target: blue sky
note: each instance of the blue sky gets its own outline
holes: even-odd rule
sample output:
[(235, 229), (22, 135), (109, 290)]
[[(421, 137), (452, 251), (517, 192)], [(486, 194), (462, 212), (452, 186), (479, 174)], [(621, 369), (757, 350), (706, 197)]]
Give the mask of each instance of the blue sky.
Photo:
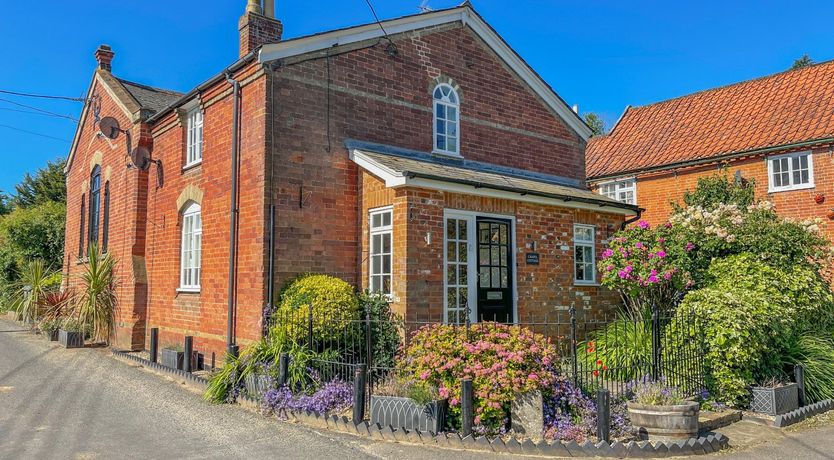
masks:
[[(834, 58), (830, 19), (834, 13), (834, 2), (720, 1), (670, 1), (473, 0), (476, 10), (571, 104), (579, 104), (580, 112), (595, 111), (611, 126), (627, 105), (642, 105), (704, 89), (781, 71), (806, 52), (817, 62)], [(95, 65), (92, 54), (99, 43), (109, 43), (116, 53), (113, 72), (122, 78), (184, 92), (216, 73), (237, 58), (237, 22), (246, 0), (214, 0), (72, 1), (5, 1), (0, 16), (0, 89), (69, 96), (83, 96)], [(0, 172), (0, 190), (10, 191), (26, 171), (34, 170), (50, 159), (67, 155), (75, 125), (69, 120), (21, 112), (33, 110), (3, 100), (77, 117), (82, 107), (79, 103), (20, 98), (0, 94), (0, 154), (4, 160)], [(371, 21), (372, 17), (364, 0), (276, 0), (277, 15), (285, 24), (285, 38)], [(421, 0), (373, 0), (380, 18), (388, 18), (416, 12)], [(428, 5), (436, 9), (455, 5), (458, 0), (431, 0)], [(10, 128), (46, 135), (57, 139), (38, 136)]]

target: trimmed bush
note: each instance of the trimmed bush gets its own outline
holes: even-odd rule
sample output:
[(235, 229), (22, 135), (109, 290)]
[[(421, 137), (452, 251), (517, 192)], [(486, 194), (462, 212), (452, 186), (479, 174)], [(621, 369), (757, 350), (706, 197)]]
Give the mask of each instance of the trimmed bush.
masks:
[(280, 305), (276, 317), (277, 321), (282, 321), (291, 328), (292, 338), (298, 340), (307, 337), (308, 323), (308, 308), (312, 303), (313, 321), (313, 335), (314, 341), (325, 341), (342, 336), (345, 330), (351, 326), (351, 322), (359, 318), (359, 303), (352, 286), (343, 280), (332, 276), (320, 274), (310, 274), (301, 276), (289, 284), (282, 293)]

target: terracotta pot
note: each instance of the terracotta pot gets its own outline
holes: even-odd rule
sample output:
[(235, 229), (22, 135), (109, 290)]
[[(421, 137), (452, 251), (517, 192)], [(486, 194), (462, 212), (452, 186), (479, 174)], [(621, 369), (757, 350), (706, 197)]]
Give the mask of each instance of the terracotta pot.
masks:
[(700, 405), (696, 402), (689, 401), (679, 405), (660, 406), (640, 404), (629, 402), (628, 407), (629, 416), (641, 439), (662, 440), (685, 440), (691, 438), (698, 438), (699, 424), (698, 420)]
[(828, 219), (834, 219), (834, 209), (830, 210), (826, 213)]
[(821, 194), (822, 193), (817, 193), (814, 198), (815, 202), (818, 204), (822, 204), (825, 200), (825, 195)]

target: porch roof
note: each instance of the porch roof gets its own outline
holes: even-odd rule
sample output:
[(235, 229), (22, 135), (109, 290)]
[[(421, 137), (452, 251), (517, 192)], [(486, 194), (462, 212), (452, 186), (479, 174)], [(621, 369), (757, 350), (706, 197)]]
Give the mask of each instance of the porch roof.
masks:
[(635, 215), (639, 207), (614, 200), (585, 189), (583, 185), (571, 185), (577, 182), (571, 179), (462, 159), (441, 157), (427, 153), (359, 141), (348, 140), (345, 144), (349, 151), (351, 160), (367, 171), (385, 181), (386, 186), (393, 188), (407, 186), (418, 187), (565, 207), (597, 210), (627, 215)]

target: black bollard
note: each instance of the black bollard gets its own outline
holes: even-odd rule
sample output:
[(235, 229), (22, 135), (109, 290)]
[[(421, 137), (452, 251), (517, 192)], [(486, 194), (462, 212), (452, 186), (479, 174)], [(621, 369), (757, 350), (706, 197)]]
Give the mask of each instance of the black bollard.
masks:
[(606, 389), (599, 389), (597, 393), (597, 434), (598, 440), (610, 443), (610, 427), (611, 423), (610, 418), (610, 391)]
[(797, 364), (794, 368), (795, 382), (797, 383), (798, 391), (798, 395), (799, 407), (804, 407), (806, 404), (805, 385), (804, 366)]
[(183, 369), (186, 372), (191, 372), (194, 363), (192, 363), (193, 345), (193, 336), (186, 336), (184, 346)]
[(353, 424), (359, 424), (365, 419), (365, 402), (366, 380), (366, 369), (364, 364), (360, 364), (355, 371), (354, 387), (353, 416)]
[(288, 375), (289, 357), (288, 353), (281, 353), (279, 359), (278, 387), (281, 387), (287, 384)]
[(150, 360), (153, 364), (158, 362), (158, 338), (159, 328), (152, 328), (150, 332)]
[(473, 430), (474, 418), (473, 392), (472, 381), (471, 379), (463, 379), (462, 382), (461, 408), (462, 424), (462, 432), (463, 436), (471, 435)]

